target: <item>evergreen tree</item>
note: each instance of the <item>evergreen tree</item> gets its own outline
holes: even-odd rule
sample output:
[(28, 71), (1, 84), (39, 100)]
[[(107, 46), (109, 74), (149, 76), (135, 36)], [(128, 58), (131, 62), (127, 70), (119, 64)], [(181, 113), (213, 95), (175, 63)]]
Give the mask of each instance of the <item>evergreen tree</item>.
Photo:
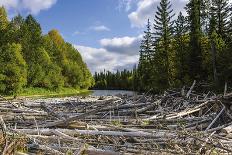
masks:
[(185, 84), (187, 76), (187, 60), (186, 62), (188, 54), (187, 52), (188, 50), (189, 37), (187, 33), (188, 32), (186, 19), (181, 12), (180, 12), (177, 19), (176, 18), (174, 29), (174, 40), (173, 45), (175, 52), (175, 56), (174, 60), (175, 64), (175, 78), (177, 83)]
[(173, 15), (174, 17), (173, 11), (171, 8), (172, 6), (169, 0), (161, 0), (159, 6), (157, 6), (157, 11), (155, 16), (154, 25), (154, 29), (155, 31), (154, 35), (156, 39), (156, 44), (155, 46), (156, 50), (154, 59), (155, 59), (154, 65), (156, 74), (158, 75), (155, 75), (156, 78), (159, 74), (159, 78), (156, 83), (158, 84), (162, 83), (163, 88), (168, 88), (171, 84), (171, 78), (170, 63), (170, 59), (171, 49), (170, 51), (171, 38), (173, 30), (173, 26), (174, 22), (172, 20)]
[(229, 1), (227, 0), (212, 0), (212, 6), (211, 10), (212, 9), (211, 13), (214, 17), (216, 21), (216, 28), (217, 34), (221, 35), (221, 36), (224, 40), (228, 34), (227, 35), (229, 28), (228, 29), (229, 23), (229, 19), (231, 15), (229, 4)]
[(207, 34), (209, 30), (210, 20), (210, 15), (212, 2), (211, 1), (213, 0), (201, 0), (201, 5), (200, 3), (201, 7), (201, 13), (200, 11), (201, 15), (200, 17), (201, 19), (201, 24), (202, 30), (204, 34)]
[(199, 80), (203, 78), (202, 58), (202, 54), (201, 39), (202, 35), (201, 26), (201, 0), (190, 0), (190, 1), (187, 5), (187, 10), (189, 18), (190, 38), (190, 42), (189, 47), (190, 45), (189, 62), (189, 74), (192, 79), (192, 80), (199, 79)]
[(138, 84), (139, 83), (135, 82), (139, 80), (135, 78), (137, 77), (136, 73), (137, 69), (135, 68), (131, 71), (127, 70), (119, 71), (118, 69), (116, 73), (108, 71), (106, 73), (106, 71), (98, 73), (96, 72), (94, 76), (95, 81), (95, 85), (94, 85), (93, 89), (107, 89), (122, 90), (120, 89), (127, 90), (135, 90), (136, 87), (137, 89)]
[[(152, 38), (151, 27), (150, 20), (148, 19), (147, 29), (148, 30), (144, 31), (144, 35), (143, 39), (141, 43), (140, 50), (140, 55), (138, 68), (138, 72), (140, 79), (140, 84), (139, 84), (142, 88), (143, 84), (144, 86), (148, 86), (150, 87), (149, 83), (153, 81), (152, 76), (153, 76), (152, 74), (153, 68), (152, 70), (154, 52), (153, 47), (153, 42)], [(151, 88), (145, 88), (145, 90), (149, 89)]]

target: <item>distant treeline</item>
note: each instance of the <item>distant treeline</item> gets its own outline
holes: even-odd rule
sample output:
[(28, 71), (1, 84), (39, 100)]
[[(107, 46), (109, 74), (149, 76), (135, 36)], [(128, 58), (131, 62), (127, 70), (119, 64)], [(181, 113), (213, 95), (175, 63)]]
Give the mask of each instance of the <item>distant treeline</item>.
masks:
[(96, 72), (94, 75), (95, 83), (95, 87), (94, 85), (93, 89), (105, 89), (122, 90), (136, 90), (137, 88), (135, 87), (136, 85), (135, 77), (134, 76), (136, 73), (136, 68), (131, 71), (127, 70), (119, 71), (115, 72), (105, 71), (98, 73)]
[(43, 35), (40, 25), (31, 14), (24, 18), (19, 15), (16, 16), (9, 22), (6, 11), (4, 7), (0, 7), (0, 94), (17, 94), (25, 87), (37, 87), (49, 89), (58, 89), (64, 87), (71, 87), (79, 89), (89, 88), (94, 84), (94, 80), (85, 63), (84, 63), (80, 54), (71, 44), (64, 41), (64, 40), (57, 30), (51, 30), (47, 35)]
[[(180, 12), (175, 20), (174, 19), (175, 14), (173, 12), (171, 2), (168, 0), (161, 0), (156, 12), (154, 12), (154, 21), (148, 20), (147, 29), (144, 33), (144, 37), (141, 43), (140, 50), (140, 57), (137, 71), (132, 72), (128, 71), (129, 75), (127, 78), (120, 78), (119, 73), (113, 74), (109, 72), (101, 73), (98, 75), (101, 77), (100, 81), (95, 77), (97, 82), (101, 83), (101, 86), (111, 88), (113, 82), (113, 86), (120, 84), (121, 85), (125, 84), (123, 88), (136, 88), (137, 90), (144, 91), (152, 90), (155, 92), (159, 92), (172, 87), (179, 87), (185, 85), (189, 85), (194, 81), (211, 83), (214, 88), (220, 88), (226, 81), (230, 86), (232, 83), (232, 7), (228, 0), (189, 0), (189, 1), (185, 8), (187, 15), (186, 17)], [(106, 78), (108, 77), (114, 77), (118, 76), (112, 81)]]

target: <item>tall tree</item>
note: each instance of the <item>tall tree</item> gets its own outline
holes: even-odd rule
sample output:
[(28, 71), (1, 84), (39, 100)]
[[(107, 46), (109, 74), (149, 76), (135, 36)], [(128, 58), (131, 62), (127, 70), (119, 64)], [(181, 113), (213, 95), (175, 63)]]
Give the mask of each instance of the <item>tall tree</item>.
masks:
[(24, 20), (22, 16), (20, 15), (15, 16), (13, 19), (12, 19), (8, 25), (8, 27), (5, 35), (7, 40), (7, 42), (18, 43), (20, 43), (21, 45), (22, 41), (24, 35), (25, 34), (21, 33), (21, 29), (24, 23)]
[[(144, 31), (144, 35), (143, 39), (141, 43), (140, 50), (140, 56), (138, 68), (138, 73), (140, 77), (140, 85), (143, 86), (152, 86), (148, 84), (153, 81), (152, 78), (152, 63), (154, 54), (153, 45), (152, 35), (151, 28), (150, 20), (148, 18), (147, 29), (148, 30)], [(144, 88), (147, 89), (151, 89), (149, 88)]]
[(0, 40), (0, 46), (4, 45), (6, 41), (6, 38), (4, 37), (6, 32), (7, 27), (9, 23), (7, 16), (7, 15), (6, 11), (4, 7), (0, 7), (0, 37), (1, 35)]
[(170, 1), (168, 0), (161, 0), (159, 6), (157, 6), (157, 9), (154, 21), (154, 28), (155, 32), (154, 35), (156, 39), (156, 56), (156, 60), (155, 65), (157, 65), (157, 67), (162, 67), (155, 70), (157, 70), (157, 74), (162, 75), (162, 81), (164, 88), (169, 86), (171, 85), (170, 62), (169, 56), (171, 52), (170, 49), (171, 39), (173, 28), (173, 26), (174, 22), (172, 21), (173, 15), (174, 17), (173, 11), (171, 8), (172, 6)]
[(200, 3), (201, 7), (201, 13), (200, 11), (201, 15), (201, 24), (202, 30), (204, 34), (207, 34), (209, 30), (210, 20), (210, 14), (211, 10), (212, 0), (201, 0), (201, 5)]
[(186, 19), (183, 15), (181, 11), (175, 21), (174, 32), (174, 40), (173, 44), (175, 52), (175, 67), (176, 73), (175, 77), (179, 82), (179, 83), (183, 84), (186, 82), (185, 77), (187, 74), (187, 61), (186, 63), (188, 47), (189, 37), (187, 34), (188, 29), (187, 28), (187, 24)]
[(231, 14), (230, 10), (229, 1), (227, 0), (212, 0), (212, 6), (211, 10), (212, 9), (211, 13), (214, 17), (216, 21), (216, 28), (217, 34), (221, 35), (221, 37), (225, 39), (227, 35), (229, 28), (228, 29)]
[(0, 92), (6, 94), (15, 94), (19, 93), (26, 84), (27, 78), (26, 63), (24, 60), (22, 55), (21, 54), (22, 49), (20, 44), (16, 44), (12, 43), (14, 44), (8, 44), (3, 47), (0, 52), (0, 65), (2, 66), (0, 69)]
[(190, 37), (190, 45), (189, 64), (189, 74), (192, 79), (192, 80), (197, 79), (201, 79), (202, 77), (203, 72), (202, 63), (202, 58), (201, 39), (202, 35), (201, 26), (201, 0), (190, 0), (190, 1), (187, 5), (187, 10), (189, 18)]

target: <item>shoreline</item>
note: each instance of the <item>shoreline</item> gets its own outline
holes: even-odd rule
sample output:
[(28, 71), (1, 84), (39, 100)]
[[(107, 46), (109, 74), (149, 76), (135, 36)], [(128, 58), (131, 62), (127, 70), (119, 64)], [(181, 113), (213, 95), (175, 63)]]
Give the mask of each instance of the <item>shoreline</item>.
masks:
[[(93, 91), (91, 90), (85, 89), (79, 90), (72, 88), (63, 88), (59, 90), (54, 90), (54, 91), (41, 88), (33, 89), (35, 88), (27, 88), (24, 90), (15, 97), (18, 98), (53, 98), (57, 97), (59, 98), (75, 96), (83, 95), (83, 96), (87, 95), (92, 94)], [(14, 97), (13, 95), (9, 95), (7, 96), (3, 96), (4, 98), (9, 99), (14, 99)]]

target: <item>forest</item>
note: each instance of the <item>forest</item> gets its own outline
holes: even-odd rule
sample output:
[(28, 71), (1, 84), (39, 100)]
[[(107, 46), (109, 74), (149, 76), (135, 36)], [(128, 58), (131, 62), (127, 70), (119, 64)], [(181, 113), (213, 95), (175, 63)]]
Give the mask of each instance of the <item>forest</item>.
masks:
[[(212, 88), (217, 89), (223, 87), (226, 82), (229, 86), (232, 81), (232, 7), (228, 0), (193, 0), (189, 1), (185, 8), (186, 14), (181, 12), (177, 13), (174, 13), (171, 2), (167, 0), (161, 0), (156, 12), (154, 12), (154, 20), (148, 19), (146, 30), (144, 32), (144, 36), (141, 42), (139, 63), (137, 69), (133, 69), (130, 73), (132, 73), (122, 77), (128, 81), (134, 81), (129, 83), (130, 86), (124, 86), (128, 89), (132, 88), (139, 91), (146, 91), (151, 90), (155, 92), (161, 92), (166, 89), (170, 88), (179, 87), (185, 85), (190, 85), (195, 80), (204, 83), (208, 83)], [(113, 73), (106, 72), (95, 75), (96, 84), (102, 83), (99, 87), (111, 88), (115, 81), (109, 80), (112, 77), (121, 80), (118, 73)]]
[(0, 94), (17, 94), (25, 88), (42, 88), (51, 90), (58, 89), (65, 87), (65, 88), (86, 89), (90, 87), (94, 84), (94, 80), (86, 64), (84, 63), (80, 54), (71, 44), (65, 41), (57, 30), (53, 29), (44, 35), (40, 25), (32, 15), (28, 15), (25, 19), (20, 15), (15, 16), (12, 20), (9, 21), (4, 7), (0, 7), (0, 66)]
[(135, 68), (131, 71), (125, 69), (122, 71), (117, 70), (114, 74), (114, 72), (107, 71), (103, 70), (105, 71), (99, 73), (95, 72), (94, 77), (95, 81), (96, 81), (94, 86), (93, 89), (100, 89), (117, 90), (136, 90), (135, 85), (136, 87), (136, 84), (134, 80), (134, 76), (136, 72), (136, 68)]

